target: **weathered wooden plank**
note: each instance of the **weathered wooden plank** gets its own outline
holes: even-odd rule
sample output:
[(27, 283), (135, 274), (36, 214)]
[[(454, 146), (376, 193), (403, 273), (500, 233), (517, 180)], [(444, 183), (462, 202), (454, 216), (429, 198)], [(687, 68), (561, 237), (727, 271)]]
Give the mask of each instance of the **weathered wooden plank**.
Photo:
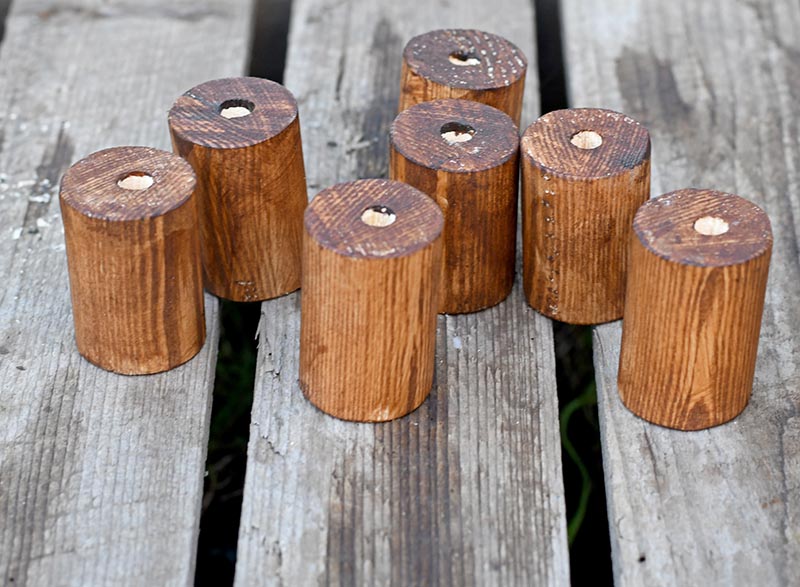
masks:
[[(492, 585), (567, 584), (568, 565), (551, 324), (527, 307), (518, 287), (509, 300), (497, 307), (477, 314), (439, 318), (436, 384), (431, 397), (414, 413), (398, 421), (377, 425), (345, 423), (325, 416), (304, 399), (298, 387), (299, 298), (297, 294), (264, 303), (260, 328), (260, 346), (236, 576), (238, 586), (263, 584)], [(315, 0), (299, 0), (294, 3), (286, 83), (299, 99), (310, 195), (337, 181), (387, 175), (388, 129), (397, 107), (402, 46), (412, 36), (437, 27), (476, 27), (502, 34), (519, 44), (530, 60), (524, 121), (531, 121), (538, 105), (531, 6), (526, 0), (469, 1), (462, 4)]]
[(210, 400), (218, 337), (217, 302), (206, 299), (208, 338), (204, 351), (189, 363), (169, 373), (145, 377), (124, 377), (105, 372), (80, 359), (74, 344), (61, 220), (58, 212), (57, 187), (60, 175), (71, 162), (97, 149), (120, 144), (146, 144), (169, 149), (165, 114), (176, 96), (203, 79), (242, 72), (246, 60), (250, 0), (181, 0), (164, 4), (155, 0), (134, 3), (85, 1), (54, 4), (16, 0), (9, 17), (0, 62), (0, 214), (4, 220), (0, 237), (0, 269), (4, 278), (0, 301), (0, 581), (5, 585), (181, 585), (192, 583), (207, 441)]
[(619, 403), (616, 385), (620, 323), (596, 328), (594, 342), (615, 575), (619, 585), (786, 585), (796, 583), (800, 570), (800, 370), (800, 338), (800, 263), (798, 259), (798, 219), (800, 215), (800, 100), (800, 6), (792, 1), (666, 3), (658, 0), (617, 0), (601, 4), (564, 0), (563, 7), (569, 89), (573, 105), (616, 107), (646, 123), (653, 135), (654, 195), (688, 186), (707, 186), (740, 194), (758, 202), (771, 216), (775, 240), (754, 390), (749, 407), (732, 423), (692, 434), (660, 428), (636, 418)]

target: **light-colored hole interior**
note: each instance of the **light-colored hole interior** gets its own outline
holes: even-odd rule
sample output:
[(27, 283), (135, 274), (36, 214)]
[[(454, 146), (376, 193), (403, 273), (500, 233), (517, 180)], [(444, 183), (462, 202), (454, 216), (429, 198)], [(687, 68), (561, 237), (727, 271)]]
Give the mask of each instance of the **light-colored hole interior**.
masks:
[(709, 236), (716, 236), (728, 232), (729, 228), (728, 222), (718, 217), (707, 216), (697, 219), (693, 226), (695, 231), (701, 234)]
[(574, 134), (569, 141), (575, 146), (582, 149), (589, 150), (597, 148), (602, 144), (603, 140), (601, 135), (594, 131), (584, 130)]
[(452, 64), (460, 66), (472, 66), (480, 64), (480, 60), (474, 55), (470, 53), (464, 52), (454, 52), (449, 55), (449, 60)]
[(222, 103), (219, 110), (220, 115), (228, 119), (238, 118), (250, 115), (253, 111), (255, 107), (254, 103), (247, 100), (239, 99), (234, 99), (232, 100), (228, 100)]
[(370, 226), (375, 227), (385, 227), (394, 223), (396, 219), (396, 214), (389, 208), (385, 206), (377, 205), (368, 208), (362, 212), (361, 221)]
[(466, 142), (472, 140), (476, 132), (474, 128), (466, 124), (457, 122), (449, 122), (441, 127), (440, 132), (443, 139), (450, 145)]
[(143, 172), (131, 172), (117, 181), (117, 185), (121, 188), (128, 190), (137, 191), (145, 190), (153, 185), (154, 181), (152, 176)]

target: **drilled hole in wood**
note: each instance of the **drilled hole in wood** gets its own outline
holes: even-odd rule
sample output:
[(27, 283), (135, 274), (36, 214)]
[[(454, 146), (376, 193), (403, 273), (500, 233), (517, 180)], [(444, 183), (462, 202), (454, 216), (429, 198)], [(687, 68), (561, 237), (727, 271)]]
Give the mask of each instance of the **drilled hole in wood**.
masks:
[(569, 141), (575, 146), (582, 149), (589, 150), (595, 149), (601, 145), (603, 141), (602, 136), (594, 131), (584, 130), (574, 134)]
[(468, 52), (461, 51), (452, 53), (448, 57), (450, 62), (455, 65), (462, 66), (472, 66), (480, 64), (480, 59), (473, 54)]
[(471, 140), (475, 134), (475, 129), (469, 125), (457, 122), (449, 122), (441, 127), (440, 132), (443, 139), (450, 145), (466, 142)]
[(395, 213), (389, 207), (377, 205), (367, 208), (361, 215), (361, 221), (366, 224), (373, 227), (385, 227), (394, 223), (396, 219)]
[(716, 236), (728, 232), (729, 228), (729, 224), (724, 220), (722, 218), (710, 216), (707, 216), (697, 219), (693, 226), (695, 231), (701, 234), (709, 236)]
[(137, 191), (145, 190), (153, 185), (154, 181), (152, 176), (143, 172), (131, 172), (118, 180), (117, 185), (121, 188), (128, 190)]
[(219, 112), (220, 115), (228, 119), (238, 118), (250, 115), (253, 111), (255, 107), (254, 103), (250, 101), (241, 99), (232, 99), (224, 102), (220, 105)]

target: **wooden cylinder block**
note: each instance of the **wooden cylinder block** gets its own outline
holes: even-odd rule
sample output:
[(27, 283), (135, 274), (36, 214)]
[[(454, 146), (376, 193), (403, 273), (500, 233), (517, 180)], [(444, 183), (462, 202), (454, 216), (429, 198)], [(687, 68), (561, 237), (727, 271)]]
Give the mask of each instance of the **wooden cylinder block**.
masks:
[(420, 191), (400, 182), (374, 179), (336, 185), (319, 193), (306, 210), (303, 255), (303, 283), (300, 355), (300, 385), (307, 398), (324, 412), (343, 419), (361, 421), (385, 421), (400, 417), (412, 411), (424, 401), (432, 387), (443, 216), (435, 202)]
[(299, 288), (303, 212), (307, 203), (307, 194), (297, 104), (291, 93), (279, 84), (263, 79), (245, 77), (209, 81), (188, 91), (176, 101), (169, 113), (169, 124), (174, 150), (190, 162), (198, 177), (197, 189), (200, 218), (205, 287), (219, 297), (237, 301), (256, 301), (277, 297)]
[(515, 268), (519, 138), (517, 127), (508, 115), (490, 106), (465, 100), (447, 99), (418, 104), (399, 114), (391, 126), (390, 177), (409, 184), (431, 196), (439, 205), (445, 217), (440, 313), (471, 312), (495, 305), (507, 297), (513, 285)]
[(598, 324), (622, 317), (630, 226), (638, 207), (650, 197), (650, 135), (643, 126), (623, 114), (601, 109), (570, 109), (551, 112), (541, 117), (526, 130), (521, 141), (523, 185), (523, 284), (528, 301), (533, 308), (545, 315), (563, 322), (578, 324)]
[(635, 414), (655, 424), (683, 430), (703, 429), (730, 421), (746, 407), (752, 388), (772, 243), (769, 218), (759, 207), (738, 196), (709, 190), (686, 189), (670, 193), (646, 203), (634, 217), (619, 373), (619, 389), (622, 401)]
[(168, 152), (144, 147), (120, 147), (97, 152), (74, 164), (64, 175), (59, 192), (64, 227), (77, 346), (83, 356), (99, 367), (123, 374), (147, 374), (168, 370), (190, 360), (201, 348), (205, 338), (205, 328), (199, 234), (196, 221), (195, 176), (190, 166), (181, 158)]
[(420, 102), (446, 98), (460, 98), (484, 103), (499, 109), (509, 115), (519, 127), (521, 117), (527, 60), (520, 49), (503, 37), (477, 30), (454, 29), (432, 31), (412, 38), (405, 47), (403, 54), (401, 89), (399, 108), (400, 112)]

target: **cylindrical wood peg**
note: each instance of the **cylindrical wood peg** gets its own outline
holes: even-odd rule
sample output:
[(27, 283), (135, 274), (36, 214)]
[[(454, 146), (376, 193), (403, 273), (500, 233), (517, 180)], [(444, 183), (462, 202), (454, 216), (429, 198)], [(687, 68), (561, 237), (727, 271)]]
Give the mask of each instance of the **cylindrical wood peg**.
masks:
[(636, 121), (622, 114), (602, 109), (569, 109), (551, 112), (541, 117), (526, 130), (521, 139), (523, 187), (523, 283), (528, 302), (537, 311), (556, 320), (576, 324), (598, 324), (622, 317), (629, 237), (632, 221), (638, 207), (650, 197), (650, 141), (648, 131)]
[(493, 107), (465, 100), (445, 99), (418, 104), (400, 113), (392, 124), (390, 138), (390, 177), (409, 184), (428, 194), (438, 203), (445, 217), (440, 313), (472, 312), (495, 305), (507, 297), (513, 285), (515, 268), (519, 138), (517, 127), (508, 115)]
[(417, 103), (446, 98), (459, 98), (481, 102), (502, 110), (510, 116), (519, 127), (521, 117), (527, 60), (520, 49), (503, 37), (478, 30), (458, 29), (434, 30), (413, 38), (406, 45), (403, 54), (401, 89), (399, 108), (401, 112)]
[(646, 203), (636, 214), (633, 225), (618, 384), (622, 402), (635, 414), (655, 424), (683, 430), (699, 430), (724, 423), (739, 415), (748, 403), (753, 383), (759, 335), (772, 247), (772, 236), (769, 218), (758, 206), (738, 196), (710, 190), (686, 189), (670, 193)]
[(200, 350), (205, 338), (205, 328), (199, 234), (196, 217), (195, 176), (187, 162), (172, 153), (145, 147), (120, 147), (96, 152), (71, 166), (62, 178), (60, 200), (65, 236), (76, 339), (79, 352), (95, 365), (121, 374), (145, 374), (165, 371), (186, 362)]
[(303, 271), (300, 346), (300, 385), (307, 398), (322, 411), (342, 419), (361, 421), (385, 421), (400, 417), (414, 410), (425, 400), (432, 387), (443, 216), (433, 200), (411, 186), (390, 180), (372, 179), (336, 185), (320, 192), (306, 209), (304, 223)]
[(237, 301), (255, 301), (277, 297), (299, 288), (303, 211), (308, 203), (297, 104), (291, 93), (281, 85), (264, 79), (244, 77), (210, 81), (189, 90), (176, 101), (168, 115), (174, 150), (190, 162), (198, 177), (197, 191), (201, 232), (205, 287), (219, 297)]

